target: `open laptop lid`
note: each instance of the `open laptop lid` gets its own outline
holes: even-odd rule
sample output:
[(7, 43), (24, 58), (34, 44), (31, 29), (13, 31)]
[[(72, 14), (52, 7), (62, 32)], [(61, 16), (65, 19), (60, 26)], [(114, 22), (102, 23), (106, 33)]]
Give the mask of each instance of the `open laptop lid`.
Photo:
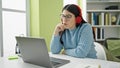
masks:
[(43, 38), (38, 38), (26, 37), (22, 37), (16, 36), (16, 39), (20, 50), (23, 61), (26, 62), (34, 64), (45, 67), (49, 68), (53, 68), (52, 67), (49, 56), (45, 41), (45, 39)]

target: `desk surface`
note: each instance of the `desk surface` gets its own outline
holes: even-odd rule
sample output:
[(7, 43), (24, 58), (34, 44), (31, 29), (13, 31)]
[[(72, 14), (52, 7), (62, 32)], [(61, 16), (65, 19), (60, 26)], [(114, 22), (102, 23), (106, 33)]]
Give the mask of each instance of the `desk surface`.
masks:
[[(51, 54), (50, 52), (50, 56), (63, 59), (67, 59), (70, 60), (70, 63), (67, 64), (60, 67), (61, 68), (80, 68), (81, 66), (81, 64), (85, 64), (98, 65), (98, 63), (101, 67), (102, 68), (120, 68), (120, 63), (108, 61), (96, 59), (84, 58), (76, 58), (65, 55), (57, 54)], [(24, 63), (21, 58), (14, 60), (8, 60), (8, 58), (2, 57), (4, 58), (0, 58), (0, 68), (42, 68), (39, 66), (27, 63)]]

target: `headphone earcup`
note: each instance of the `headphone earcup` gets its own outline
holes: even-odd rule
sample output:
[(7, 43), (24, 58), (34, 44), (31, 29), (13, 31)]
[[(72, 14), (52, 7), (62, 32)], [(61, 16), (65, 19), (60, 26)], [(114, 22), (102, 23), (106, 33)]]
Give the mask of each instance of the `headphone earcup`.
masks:
[(76, 23), (79, 24), (82, 20), (80, 16), (76, 17)]

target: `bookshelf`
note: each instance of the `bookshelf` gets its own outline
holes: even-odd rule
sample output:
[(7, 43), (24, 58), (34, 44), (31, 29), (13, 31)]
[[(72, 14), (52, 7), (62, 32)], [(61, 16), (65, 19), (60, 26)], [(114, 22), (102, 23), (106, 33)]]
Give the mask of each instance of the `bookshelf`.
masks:
[(86, 3), (87, 11), (86, 9), (87, 13), (87, 17), (86, 15), (87, 19), (87, 22), (91, 24), (95, 33), (95, 41), (100, 42), (104, 41), (106, 39), (104, 38), (115, 37), (120, 37), (120, 0), (89, 0), (85, 1), (88, 3)]

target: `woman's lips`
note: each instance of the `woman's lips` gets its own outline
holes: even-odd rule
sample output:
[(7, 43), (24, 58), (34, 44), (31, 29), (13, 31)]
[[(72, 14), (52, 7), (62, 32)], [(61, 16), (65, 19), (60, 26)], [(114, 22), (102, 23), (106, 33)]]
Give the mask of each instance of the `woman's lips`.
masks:
[(64, 25), (67, 25), (65, 22)]

